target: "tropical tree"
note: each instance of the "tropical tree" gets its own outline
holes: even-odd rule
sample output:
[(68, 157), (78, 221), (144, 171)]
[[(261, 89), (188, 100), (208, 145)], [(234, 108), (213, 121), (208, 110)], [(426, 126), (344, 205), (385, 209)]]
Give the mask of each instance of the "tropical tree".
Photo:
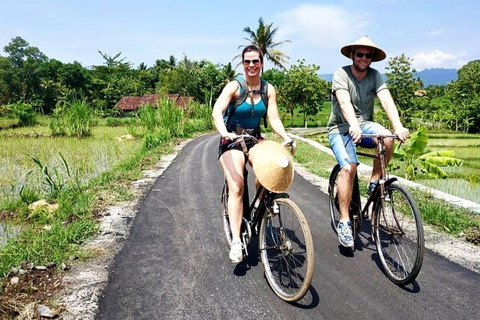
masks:
[(317, 114), (321, 109), (324, 99), (327, 95), (328, 89), (328, 85), (326, 81), (318, 76), (319, 66), (314, 65), (305, 65), (304, 60), (299, 60), (297, 65), (292, 65), (288, 72), (287, 72), (285, 81), (278, 91), (279, 100), (284, 103), (291, 115), (292, 119), (292, 125), (293, 127), (294, 113), (295, 108), (300, 107), (304, 117), (304, 126), (307, 127), (307, 116)]
[(223, 66), (223, 67), (220, 72), (221, 74), (221, 78), (223, 79), (221, 85), (222, 87), (226, 85), (228, 83), (233, 80), (238, 76), (240, 75), (240, 74), (236, 72), (231, 63), (229, 62), (227, 65)]
[(267, 81), (274, 86), (274, 87), (279, 88), (285, 83), (286, 79), (286, 73), (285, 71), (274, 68), (267, 70), (263, 73), (262, 78)]
[(401, 56), (390, 58), (387, 66), (385, 67), (388, 87), (397, 106), (400, 116), (407, 125), (411, 125), (413, 113), (416, 109), (415, 104), (415, 91), (421, 88), (421, 84), (418, 78), (415, 78), (416, 70), (411, 67), (411, 60), (403, 54)]
[(38, 70), (43, 62), (48, 61), (48, 57), (41, 52), (37, 47), (30, 46), (28, 42), (20, 37), (16, 36), (7, 46), (4, 47), (4, 51), (8, 54), (8, 58), (11, 64), (10, 75), (15, 83), (15, 85), (11, 87), (11, 96), (13, 101), (21, 101), (32, 104), (35, 107), (41, 107), (42, 102), (37, 94), (40, 88), (41, 80), (38, 74)]
[[(262, 52), (265, 58), (271, 61), (274, 65), (286, 70), (285, 64), (287, 64), (288, 56), (276, 47), (284, 43), (291, 42), (290, 40), (286, 40), (279, 42), (274, 42), (273, 39), (278, 29), (279, 28), (272, 28), (273, 23), (265, 24), (263, 19), (261, 16), (258, 21), (259, 24), (256, 31), (252, 31), (250, 27), (246, 27), (242, 30), (247, 33), (248, 33), (250, 38), (243, 38), (250, 43), (246, 45), (240, 45), (239, 48), (243, 48), (248, 46), (252, 44), (258, 47)], [(241, 55), (237, 55), (234, 59), (241, 57)]]
[(451, 97), (457, 120), (458, 126), (467, 132), (471, 132), (475, 133), (480, 132), (480, 60), (475, 60), (469, 62), (458, 70), (458, 79), (447, 86), (447, 94)]

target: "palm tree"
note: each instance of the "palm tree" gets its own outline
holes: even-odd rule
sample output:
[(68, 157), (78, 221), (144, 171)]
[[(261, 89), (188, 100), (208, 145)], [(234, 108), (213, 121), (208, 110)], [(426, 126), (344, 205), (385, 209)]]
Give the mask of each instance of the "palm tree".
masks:
[[(251, 43), (247, 45), (240, 45), (239, 48), (243, 48), (248, 46), (252, 44), (258, 47), (262, 52), (265, 58), (271, 61), (276, 66), (280, 67), (284, 70), (286, 70), (285, 64), (288, 63), (287, 59), (289, 58), (287, 55), (278, 49), (274, 48), (284, 43), (291, 42), (290, 40), (287, 40), (276, 43), (273, 40), (273, 39), (278, 29), (277, 27), (272, 30), (273, 23), (265, 24), (261, 16), (258, 21), (259, 25), (256, 32), (251, 30), (250, 27), (246, 27), (242, 30), (249, 34), (251, 38), (243, 38)], [(235, 59), (242, 56), (240, 54), (236, 56), (233, 58)], [(262, 71), (263, 74), (263, 68)]]
[(222, 84), (221, 82), (220, 87), (222, 87), (226, 85), (228, 83), (236, 78), (239, 74), (232, 68), (232, 64), (229, 62), (228, 64), (224, 66), (221, 70)]

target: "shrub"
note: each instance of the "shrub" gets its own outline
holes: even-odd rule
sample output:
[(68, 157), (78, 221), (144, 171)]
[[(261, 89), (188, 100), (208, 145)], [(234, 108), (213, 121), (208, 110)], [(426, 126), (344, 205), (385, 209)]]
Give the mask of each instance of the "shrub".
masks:
[(36, 122), (36, 113), (34, 109), (31, 104), (23, 103), (24, 102), (19, 102), (13, 105), (12, 106), (13, 116), (19, 119), (18, 126), (30, 126), (35, 124)]

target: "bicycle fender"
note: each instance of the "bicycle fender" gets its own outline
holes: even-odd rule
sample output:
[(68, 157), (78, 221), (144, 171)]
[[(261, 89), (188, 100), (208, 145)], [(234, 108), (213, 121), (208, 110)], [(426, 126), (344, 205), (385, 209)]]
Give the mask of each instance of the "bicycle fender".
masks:
[(387, 187), (391, 185), (391, 184), (399, 180), (397, 179), (399, 178), (393, 177), (391, 178), (390, 178), (387, 180), (386, 180), (384, 184), (386, 188)]
[(289, 198), (289, 195), (286, 193), (277, 193), (273, 195), (273, 199), (285, 198)]

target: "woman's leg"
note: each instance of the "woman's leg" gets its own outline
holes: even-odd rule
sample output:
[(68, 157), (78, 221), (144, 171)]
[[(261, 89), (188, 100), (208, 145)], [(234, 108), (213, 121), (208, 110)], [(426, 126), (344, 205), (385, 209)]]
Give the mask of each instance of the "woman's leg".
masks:
[(238, 150), (231, 150), (222, 154), (219, 159), (220, 163), (225, 174), (229, 190), (228, 205), (228, 212), (232, 234), (232, 241), (240, 241), (240, 232), (243, 214), (243, 202), (244, 180), (244, 176), (245, 158), (244, 153)]

